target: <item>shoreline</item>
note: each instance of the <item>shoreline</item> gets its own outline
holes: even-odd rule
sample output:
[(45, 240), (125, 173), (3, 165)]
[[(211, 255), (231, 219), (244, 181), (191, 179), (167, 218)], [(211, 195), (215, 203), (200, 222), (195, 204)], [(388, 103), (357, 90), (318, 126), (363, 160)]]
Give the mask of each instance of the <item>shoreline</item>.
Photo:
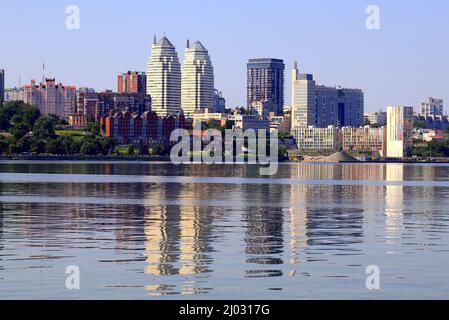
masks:
[[(69, 156), (67, 155), (63, 156), (57, 155), (53, 156), (47, 155), (0, 155), (0, 161), (87, 161), (85, 162), (101, 161), (120, 162), (118, 161), (141, 162), (169, 162), (171, 161), (169, 156)], [(334, 163), (351, 164), (377, 164), (401, 163), (404, 164), (449, 164), (449, 158), (447, 159), (428, 159), (424, 160), (420, 159), (396, 159), (380, 160), (358, 161), (340, 161)], [(296, 161), (279, 159), (279, 163), (302, 163), (306, 164), (323, 163), (328, 163), (330, 162), (308, 161)]]

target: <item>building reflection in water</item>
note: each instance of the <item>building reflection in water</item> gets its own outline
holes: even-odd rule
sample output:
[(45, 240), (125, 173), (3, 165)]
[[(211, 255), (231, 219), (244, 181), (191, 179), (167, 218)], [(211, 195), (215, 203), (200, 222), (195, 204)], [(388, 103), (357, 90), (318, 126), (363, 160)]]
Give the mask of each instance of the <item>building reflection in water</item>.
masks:
[[(330, 249), (339, 250), (343, 246), (363, 242), (363, 210), (357, 202), (363, 201), (364, 186), (325, 185), (291, 185), (290, 190), (290, 207), (289, 211), (290, 223), (290, 276), (296, 276), (300, 270), (300, 265), (313, 260), (320, 259), (320, 249), (324, 252)], [(365, 180), (367, 171), (361, 170), (356, 166), (332, 164), (300, 164), (291, 167), (291, 178), (299, 180), (325, 181), (354, 179), (355, 180)], [(313, 257), (307, 254), (312, 248), (316, 251)], [(353, 254), (358, 254), (356, 249)]]
[[(385, 212), (386, 216), (386, 241), (390, 244), (396, 244), (396, 240), (402, 238), (403, 226), (403, 205), (404, 185), (387, 185), (385, 192), (385, 200), (386, 208)], [(402, 182), (404, 178), (404, 164), (386, 164), (386, 182)]]
[(151, 194), (158, 199), (179, 199), (187, 203), (183, 205), (175, 205), (147, 206), (145, 213), (145, 228), (147, 265), (144, 273), (155, 277), (154, 282), (163, 282), (163, 276), (179, 277), (181, 284), (177, 287), (160, 283), (148, 285), (144, 288), (152, 295), (189, 294), (199, 294), (209, 293), (211, 289), (202, 287), (212, 270), (209, 268), (213, 261), (209, 254), (213, 252), (212, 242), (214, 224), (210, 208), (188, 205), (188, 199), (199, 199), (207, 193), (201, 185), (185, 185), (167, 184), (158, 189), (157, 193)]

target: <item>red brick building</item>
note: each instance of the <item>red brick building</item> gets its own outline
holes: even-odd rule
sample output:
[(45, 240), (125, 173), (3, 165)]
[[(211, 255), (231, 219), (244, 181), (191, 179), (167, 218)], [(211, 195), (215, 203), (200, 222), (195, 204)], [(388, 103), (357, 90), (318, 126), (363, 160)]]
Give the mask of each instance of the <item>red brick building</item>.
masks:
[(104, 128), (105, 136), (117, 139), (119, 144), (126, 144), (145, 145), (150, 146), (156, 144), (161, 144), (167, 147), (170, 145), (170, 134), (176, 129), (185, 127), (185, 118), (182, 112), (177, 116), (170, 115), (163, 117), (158, 117), (156, 113), (152, 111), (148, 111), (142, 114), (138, 113), (131, 113), (128, 111), (114, 112), (112, 111), (106, 116), (101, 117), (100, 122)]

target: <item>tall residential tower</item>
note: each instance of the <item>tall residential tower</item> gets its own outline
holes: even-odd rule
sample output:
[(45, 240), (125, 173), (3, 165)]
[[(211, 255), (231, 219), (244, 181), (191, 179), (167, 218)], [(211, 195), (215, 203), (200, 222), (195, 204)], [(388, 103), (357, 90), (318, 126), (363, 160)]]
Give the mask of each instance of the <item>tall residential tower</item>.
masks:
[(147, 94), (151, 96), (152, 102), (152, 110), (156, 112), (160, 116), (165, 116), (171, 114), (178, 114), (181, 110), (181, 68), (176, 50), (172, 43), (164, 36), (160, 41), (156, 43), (156, 37), (153, 41), (151, 56), (148, 62), (147, 69)]
[(284, 74), (285, 66), (283, 60), (275, 59), (250, 59), (247, 65), (247, 102), (248, 108), (255, 108), (262, 103), (268, 106), (270, 110), (266, 110), (266, 113), (273, 112), (277, 115), (281, 115), (283, 113), (284, 101)]
[(214, 72), (210, 57), (206, 48), (198, 41), (191, 46), (189, 41), (187, 41), (187, 46), (185, 50), (185, 56), (182, 67), (182, 86), (181, 105), (185, 115), (189, 115), (200, 112), (202, 112), (206, 109), (212, 110), (214, 107)]

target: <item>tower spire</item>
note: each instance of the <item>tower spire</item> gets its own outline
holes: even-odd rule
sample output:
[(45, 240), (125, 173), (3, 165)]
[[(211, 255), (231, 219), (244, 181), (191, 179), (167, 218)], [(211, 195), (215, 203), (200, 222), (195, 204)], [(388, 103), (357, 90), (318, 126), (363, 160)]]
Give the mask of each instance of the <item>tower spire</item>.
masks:
[(153, 44), (156, 44), (157, 40), (156, 39), (156, 35), (154, 35)]
[(190, 47), (190, 41), (191, 40), (187, 39), (186, 48), (189, 49)]

